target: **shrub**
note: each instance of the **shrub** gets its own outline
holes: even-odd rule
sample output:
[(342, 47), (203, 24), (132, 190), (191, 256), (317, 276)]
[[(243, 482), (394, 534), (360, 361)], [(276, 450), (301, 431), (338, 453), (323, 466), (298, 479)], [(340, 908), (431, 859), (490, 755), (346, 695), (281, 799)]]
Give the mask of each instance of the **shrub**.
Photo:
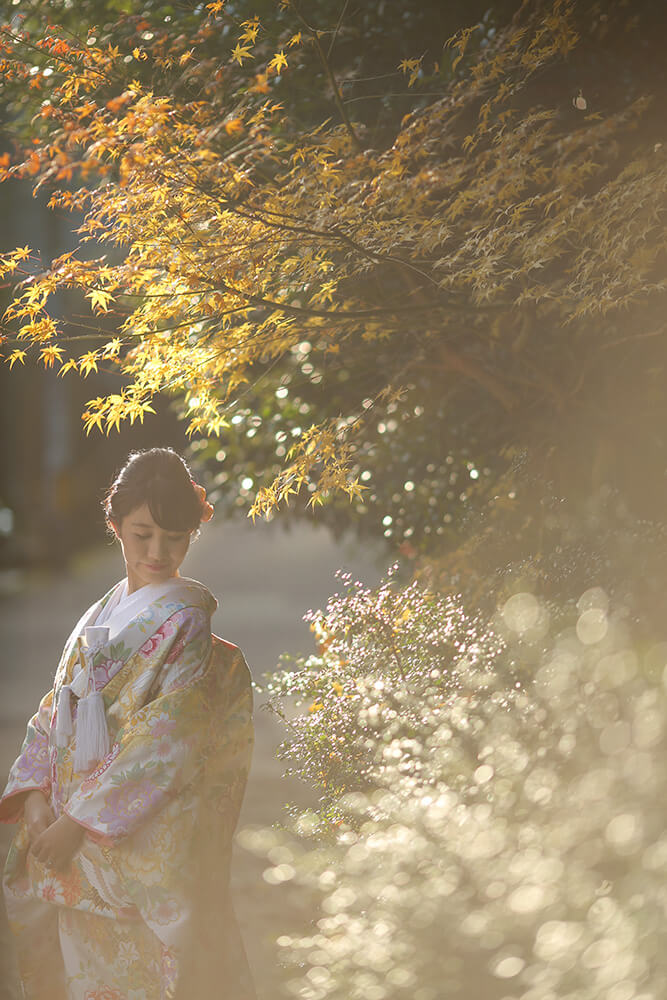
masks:
[[(667, 977), (663, 930), (667, 908), (667, 839), (662, 794), (667, 776), (664, 750), (667, 644), (656, 644), (639, 656), (626, 623), (606, 605), (605, 595), (595, 588), (581, 597), (573, 622), (548, 612), (533, 595), (513, 595), (486, 632), (453, 601), (445, 603), (410, 586), (394, 593), (388, 583), (373, 594), (355, 583), (352, 595), (330, 602), (326, 616), (314, 617), (324, 647), (301, 671), (277, 679), (273, 695), (298, 694), (311, 710), (293, 720), (285, 753), (298, 773), (322, 781), (329, 817), (308, 810), (295, 817), (290, 830), (245, 830), (241, 841), (273, 862), (265, 875), (270, 882), (291, 881), (319, 899), (319, 919), (310, 927), (279, 937), (285, 962), (298, 972), (287, 984), (288, 995), (311, 1000), (594, 1000), (647, 1000), (664, 996)], [(534, 677), (514, 680), (515, 665), (533, 656)], [(332, 665), (339, 659), (341, 692), (332, 692)], [(328, 754), (338, 753), (335, 773)], [(318, 771), (333, 775), (327, 786)], [(384, 626), (403, 608), (391, 629)]]
[[(376, 770), (372, 752), (379, 740), (387, 748), (397, 739), (408, 743), (420, 736), (424, 725), (423, 712), (426, 701), (438, 705), (464, 684), (464, 677), (489, 670), (506, 643), (493, 629), (485, 629), (482, 618), (465, 612), (457, 598), (439, 596), (415, 582), (397, 587), (398, 564), (394, 564), (377, 590), (366, 589), (348, 573), (337, 571), (345, 590), (329, 599), (326, 612), (311, 610), (304, 616), (315, 636), (319, 654), (298, 658), (281, 656), (281, 664), (294, 663), (295, 670), (284, 667), (270, 677), (265, 687), (270, 697), (266, 706), (283, 720), (290, 734), (280, 748), (279, 757), (289, 763), (285, 774), (297, 776), (321, 789), (319, 833), (325, 837), (330, 823), (336, 824), (341, 817), (337, 805), (341, 793), (373, 787)], [(510, 670), (505, 683), (515, 680)]]

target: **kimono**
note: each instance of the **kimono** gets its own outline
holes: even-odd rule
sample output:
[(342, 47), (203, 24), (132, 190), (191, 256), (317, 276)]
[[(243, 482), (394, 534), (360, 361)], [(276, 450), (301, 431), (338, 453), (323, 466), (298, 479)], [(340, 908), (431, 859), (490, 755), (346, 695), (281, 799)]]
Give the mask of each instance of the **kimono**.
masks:
[[(3, 887), (11, 931), (14, 937), (25, 1000), (256, 1000), (249, 969), (230, 899), (229, 881), (232, 840), (245, 790), (253, 746), (252, 695), (250, 673), (240, 648), (211, 633), (210, 617), (218, 602), (202, 583), (177, 576), (163, 583), (146, 585), (127, 597), (127, 580), (120, 581), (82, 616), (66, 643), (53, 683), (27, 727), (26, 737), (0, 801), (0, 822), (19, 823), (4, 868)], [(82, 668), (77, 641), (86, 627), (107, 620), (109, 639), (89, 658), (88, 683), (102, 693), (110, 752), (84, 773), (75, 771), (77, 697), (65, 700), (72, 737), (56, 740), (56, 714), (64, 710), (59, 695), (64, 684), (75, 693)], [(58, 871), (39, 862), (31, 852), (23, 813), (24, 793), (32, 789), (43, 790), (56, 818), (64, 812), (86, 830), (68, 868)]]

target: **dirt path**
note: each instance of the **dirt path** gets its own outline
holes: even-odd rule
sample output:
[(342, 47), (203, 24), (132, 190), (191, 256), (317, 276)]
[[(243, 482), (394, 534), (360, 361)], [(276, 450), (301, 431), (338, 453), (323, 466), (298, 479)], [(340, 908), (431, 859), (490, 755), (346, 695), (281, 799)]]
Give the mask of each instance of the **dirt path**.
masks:
[[(375, 584), (389, 560), (378, 549), (362, 548), (356, 542), (334, 543), (324, 529), (305, 525), (285, 533), (274, 524), (238, 522), (205, 525), (200, 540), (192, 546), (181, 572), (205, 583), (220, 601), (212, 623), (214, 631), (242, 647), (254, 679), (262, 684), (262, 674), (275, 668), (280, 652), (307, 653), (313, 650), (311, 635), (301, 617), (309, 607), (324, 607), (328, 595), (339, 589), (334, 570), (342, 566), (367, 584)], [(51, 683), (63, 644), (80, 613), (125, 574), (120, 551), (104, 544), (80, 557), (69, 572), (56, 576), (36, 574), (20, 581), (15, 593), (6, 594), (0, 602), (0, 628), (3, 640), (0, 716), (0, 779), (4, 788), (7, 772), (20, 748), (28, 718)], [(284, 926), (290, 893), (263, 881), (264, 863), (236, 844), (233, 873), (234, 901), (260, 1000), (274, 1000), (278, 981), (288, 975), (277, 967), (274, 939)], [(313, 800), (311, 791), (296, 781), (285, 780), (275, 753), (284, 731), (274, 716), (261, 707), (267, 697), (255, 694), (255, 753), (239, 827), (258, 824), (269, 826), (284, 819), (283, 804), (289, 800), (305, 805)], [(0, 924), (2, 952), (0, 1000), (12, 1000), (19, 995), (13, 969), (13, 957), (4, 922)], [(0, 850), (2, 862), (15, 828), (0, 824)]]

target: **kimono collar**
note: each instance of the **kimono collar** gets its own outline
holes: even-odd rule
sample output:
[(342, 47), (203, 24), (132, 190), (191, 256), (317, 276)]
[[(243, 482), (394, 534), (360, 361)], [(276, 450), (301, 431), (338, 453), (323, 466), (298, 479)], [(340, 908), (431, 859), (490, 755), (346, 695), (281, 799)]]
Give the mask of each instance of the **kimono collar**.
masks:
[[(108, 646), (121, 643), (124, 648), (125, 658), (147, 638), (167, 618), (183, 607), (201, 607), (210, 617), (218, 606), (218, 601), (204, 585), (195, 580), (185, 577), (174, 577), (160, 583), (146, 585), (121, 600), (105, 622), (111, 629)], [(126, 582), (125, 578), (116, 583), (104, 596), (84, 612), (72, 631), (65, 645), (59, 667), (67, 664), (78, 636), (83, 635), (86, 627), (94, 624), (103, 608), (119, 594)]]
[(197, 581), (184, 577), (174, 577), (162, 582), (146, 585), (127, 595), (127, 579), (120, 580), (101, 600), (93, 609), (89, 609), (91, 616), (90, 620), (85, 622), (83, 627), (90, 624), (106, 624), (110, 629), (110, 639), (119, 634), (131, 621), (156, 602), (184, 606), (193, 606), (202, 607), (210, 617), (218, 606), (218, 602), (206, 587)]

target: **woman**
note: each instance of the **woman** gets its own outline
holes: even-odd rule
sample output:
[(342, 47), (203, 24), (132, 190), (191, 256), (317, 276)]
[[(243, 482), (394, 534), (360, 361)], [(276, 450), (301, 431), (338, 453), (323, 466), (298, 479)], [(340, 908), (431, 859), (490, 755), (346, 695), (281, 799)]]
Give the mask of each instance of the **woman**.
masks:
[(65, 645), (53, 686), (28, 724), (26, 738), (0, 802), (0, 821), (20, 824), (6, 860), (3, 885), (26, 1000), (224, 1000), (248, 1000), (255, 995), (229, 896), (229, 868), (233, 835), (245, 789), (253, 743), (251, 679), (241, 649), (211, 634), (210, 617), (218, 602), (203, 584), (179, 575), (193, 532), (214, 513), (181, 457), (169, 448), (132, 453), (103, 500), (107, 525), (121, 544), (127, 575), (83, 614)]

